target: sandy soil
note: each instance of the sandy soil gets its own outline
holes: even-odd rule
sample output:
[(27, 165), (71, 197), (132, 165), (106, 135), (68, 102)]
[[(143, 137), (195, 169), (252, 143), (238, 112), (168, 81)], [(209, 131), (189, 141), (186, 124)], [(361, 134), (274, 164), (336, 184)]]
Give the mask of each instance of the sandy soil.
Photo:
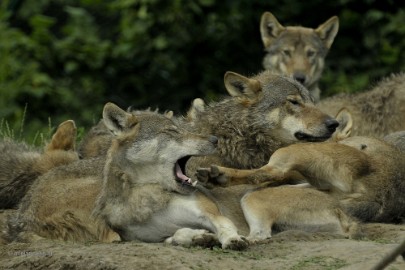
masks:
[[(105, 270), (114, 269), (217, 269), (290, 269), (294, 270), (303, 269), (370, 269), (401, 242), (405, 239), (405, 224), (400, 225), (384, 224), (368, 224), (363, 227), (366, 237), (362, 240), (349, 240), (337, 235), (322, 233), (306, 233), (298, 231), (286, 231), (276, 235), (267, 243), (251, 246), (245, 251), (237, 251), (223, 250), (219, 248), (205, 249), (196, 247), (192, 248), (135, 242), (105, 244), (99, 243), (92, 243), (82, 244), (49, 240), (43, 240), (33, 243), (0, 244), (0, 269), (101, 269)], [(405, 262), (400, 256), (386, 268), (393, 270), (405, 269)], [(0, 221), (4, 221), (5, 211), (0, 214)]]

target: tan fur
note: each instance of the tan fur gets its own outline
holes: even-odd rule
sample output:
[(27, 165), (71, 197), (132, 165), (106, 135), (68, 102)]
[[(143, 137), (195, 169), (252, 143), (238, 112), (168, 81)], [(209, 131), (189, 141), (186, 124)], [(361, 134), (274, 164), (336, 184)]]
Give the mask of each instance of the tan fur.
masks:
[(352, 114), (353, 120), (353, 125), (352, 136), (370, 136), (382, 138), (384, 136), (397, 131), (405, 130), (405, 74), (401, 73), (402, 74), (392, 75), (382, 80), (374, 87), (371, 90), (354, 94), (342, 94), (323, 99), (316, 106), (326, 113), (334, 115), (344, 107)]
[(387, 222), (398, 221), (405, 213), (405, 202), (402, 195), (405, 190), (405, 185), (403, 180), (405, 176), (405, 157), (395, 148), (379, 139), (355, 136), (347, 138), (337, 143), (332, 142), (296, 144), (277, 150), (272, 156), (268, 164), (256, 170), (238, 170), (220, 167), (215, 167), (217, 174), (221, 175), (223, 183), (225, 176), (228, 182), (238, 178), (237, 183), (250, 182), (254, 181), (259, 182), (288, 183), (292, 177), (298, 177), (320, 190), (326, 191), (329, 195), (338, 200), (343, 209), (352, 216), (364, 221)]
[(328, 195), (320, 191), (313, 189), (307, 189), (290, 186), (277, 187), (261, 189), (247, 194), (242, 198), (242, 207), (246, 218), (250, 228), (250, 232), (248, 238), (250, 242), (261, 241), (271, 237), (272, 229), (276, 224), (279, 230), (291, 229), (293, 228), (307, 231), (318, 232), (327, 231), (355, 238), (360, 236), (360, 228), (357, 222), (344, 213), (340, 208), (338, 202)]
[(264, 12), (261, 18), (260, 30), (263, 43), (267, 53), (263, 60), (263, 64), (264, 68), (282, 74), (289, 76), (298, 80), (309, 90), (316, 102), (320, 99), (320, 90), (318, 86), (318, 82), (321, 76), (324, 66), (324, 61), (338, 31), (339, 23), (337, 16), (332, 17), (327, 21), (319, 26), (315, 29), (298, 26), (291, 26), (285, 27), (280, 24), (273, 14), (269, 12)]
[(76, 133), (76, 127), (74, 121), (68, 120), (59, 125), (50, 142), (45, 146), (44, 151), (37, 150), (21, 142), (17, 142), (7, 139), (3, 140), (0, 144), (0, 148), (2, 152), (2, 158), (0, 161), (0, 204), (1, 208), (15, 208), (19, 202), (28, 190), (37, 177), (56, 167), (68, 164), (78, 159), (78, 155), (75, 151)]

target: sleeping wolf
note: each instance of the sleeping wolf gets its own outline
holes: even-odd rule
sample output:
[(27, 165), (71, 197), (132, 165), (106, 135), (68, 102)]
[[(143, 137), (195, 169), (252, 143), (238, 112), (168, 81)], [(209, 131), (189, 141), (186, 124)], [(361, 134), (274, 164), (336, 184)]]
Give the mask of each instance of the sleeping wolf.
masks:
[[(152, 112), (139, 114), (126, 112), (113, 104), (109, 103), (104, 106), (103, 117), (104, 123), (115, 136), (106, 157), (82, 160), (54, 169), (38, 178), (21, 204), (16, 216), (9, 221), (7, 234), (8, 240), (37, 236), (67, 240), (82, 241), (90, 241), (139, 240), (147, 242), (163, 242), (186, 245), (195, 243), (202, 244), (218, 240), (223, 248), (238, 249), (245, 249), (249, 243), (237, 232), (247, 228), (243, 212), (251, 213), (250, 208), (255, 208), (256, 201), (247, 199), (243, 204), (243, 210), (239, 203), (235, 204), (235, 200), (241, 199), (253, 186), (240, 186), (236, 188), (208, 190), (201, 187), (183, 173), (185, 163), (191, 156), (213, 154), (216, 148), (217, 137), (199, 135), (186, 131), (181, 125), (163, 115)], [(316, 224), (333, 225), (332, 231), (350, 234), (350, 227), (357, 226), (343, 212), (338, 210), (335, 202), (315, 203), (316, 199), (325, 194), (315, 191), (313, 196), (302, 207), (313, 207), (305, 225), (313, 229)], [(282, 208), (286, 215), (294, 216), (298, 214), (301, 208), (297, 206), (297, 212), (292, 214), (289, 208)], [(269, 209), (279, 210), (273, 207), (270, 199)], [(295, 189), (294, 197), (301, 192)]]
[(397, 131), (405, 130), (405, 72), (400, 74), (392, 75), (382, 80), (374, 87), (368, 91), (352, 94), (342, 94), (322, 99), (316, 106), (326, 113), (334, 115), (344, 107), (348, 109), (352, 115), (354, 124), (352, 132), (352, 135), (363, 136), (370, 136), (382, 138), (384, 136)]
[(339, 23), (337, 16), (332, 17), (327, 21), (319, 26), (315, 29), (298, 26), (293, 26), (283, 27), (277, 20), (272, 13), (266, 12), (261, 16), (260, 30), (263, 43), (265, 48), (266, 54), (263, 60), (263, 68), (292, 77), (304, 85), (309, 90), (315, 101), (319, 101), (321, 92), (318, 86), (318, 82), (323, 71), (325, 58), (331, 46), (338, 31)]
[(0, 150), (2, 154), (0, 161), (0, 208), (4, 209), (16, 207), (19, 202), (37, 177), (43, 174), (53, 168), (62, 165), (75, 161), (78, 157), (75, 151), (76, 129), (74, 121), (69, 120), (60, 124), (51, 140), (45, 147), (44, 151), (40, 151), (22, 142), (16, 142), (10, 139), (3, 139), (0, 143)]

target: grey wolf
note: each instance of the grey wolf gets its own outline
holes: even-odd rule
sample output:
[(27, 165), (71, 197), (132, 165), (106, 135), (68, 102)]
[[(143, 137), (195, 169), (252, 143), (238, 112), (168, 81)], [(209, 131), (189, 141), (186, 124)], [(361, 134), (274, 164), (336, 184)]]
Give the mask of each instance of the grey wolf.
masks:
[(237, 233), (234, 225), (227, 218), (222, 216), (214, 203), (193, 188), (193, 181), (183, 174), (185, 161), (191, 156), (213, 154), (218, 139), (213, 136), (202, 136), (188, 132), (166, 116), (151, 112), (137, 115), (127, 112), (108, 102), (103, 111), (103, 122), (114, 135), (114, 139), (106, 157), (80, 160), (63, 167), (59, 167), (38, 178), (22, 202), (17, 215), (10, 220), (7, 238), (14, 239), (39, 236), (67, 240), (86, 241), (97, 240), (101, 241), (128, 240), (136, 239), (148, 242), (160, 242), (171, 236), (179, 229), (186, 227), (206, 229), (216, 233), (223, 247), (237, 249), (245, 248), (247, 244)]
[(338, 31), (339, 25), (338, 17), (334, 16), (316, 28), (316, 29), (298, 26), (289, 26), (285, 27), (280, 24), (273, 14), (269, 12), (265, 12), (261, 18), (260, 31), (266, 54), (263, 60), (263, 67), (272, 71), (292, 77), (304, 85), (309, 90), (315, 101), (319, 101), (321, 92), (318, 86), (318, 82), (321, 76), (324, 66), (325, 58), (331, 46)]
[(206, 167), (212, 164), (219, 164), (223, 166), (244, 169), (260, 167), (267, 163), (272, 153), (279, 148), (293, 143), (309, 141), (323, 141), (330, 138), (339, 124), (334, 118), (320, 111), (314, 104), (308, 90), (295, 80), (283, 75), (276, 75), (267, 70), (249, 78), (233, 72), (227, 72), (224, 77), (225, 88), (230, 95), (217, 102), (212, 102), (206, 105), (201, 104), (192, 113), (193, 120), (185, 126), (194, 132), (202, 134), (211, 134), (218, 137), (218, 152), (214, 155), (190, 159), (187, 165), (187, 171), (191, 176), (200, 167)]
[[(52, 170), (38, 178), (24, 198), (16, 215), (8, 223), (7, 239), (34, 239), (40, 237), (79, 241), (92, 241), (139, 240), (147, 242), (162, 242), (186, 245), (198, 244), (202, 245), (218, 241), (222, 247), (239, 250), (247, 248), (248, 242), (238, 233), (239, 225), (242, 232), (246, 227), (246, 221), (242, 212), (254, 214), (249, 208), (256, 208), (257, 201), (248, 192), (256, 187), (247, 185), (208, 191), (183, 173), (186, 161), (192, 156), (214, 154), (219, 139), (214, 136), (197, 135), (186, 130), (176, 122), (164, 115), (153, 112), (133, 113), (127, 112), (108, 102), (103, 109), (103, 122), (114, 136), (111, 146), (106, 157), (81, 160)], [(311, 228), (315, 224), (334, 225), (332, 229), (343, 233), (349, 232), (346, 218), (337, 210), (333, 201), (321, 205), (308, 202), (313, 208), (311, 218), (316, 219), (317, 211), (326, 215), (313, 224), (308, 222), (304, 225)], [(278, 211), (278, 206), (274, 208), (270, 200), (267, 211)], [(282, 208), (292, 216), (298, 216), (300, 205), (294, 215), (288, 208)], [(247, 195), (242, 205), (233, 203)], [(314, 198), (324, 195), (314, 190)], [(255, 235), (251, 242), (263, 239)], [(302, 191), (294, 189), (294, 196)], [(248, 222), (257, 220), (249, 216)], [(285, 225), (280, 218), (280, 225)]]
[(405, 167), (405, 156), (395, 147), (379, 139), (368, 137), (353, 136), (337, 142), (305, 143), (294, 144), (277, 150), (271, 157), (268, 164), (258, 169), (250, 170), (238, 170), (220, 167), (213, 167), (217, 174), (221, 176), (221, 181), (238, 179), (237, 183), (241, 183), (255, 181), (281, 184), (290, 182), (294, 180), (305, 180), (311, 186), (323, 191), (338, 201), (344, 212), (355, 218), (365, 222), (399, 222), (405, 213), (405, 200), (402, 195), (405, 191)]
[(334, 115), (344, 107), (348, 109), (352, 115), (353, 119), (353, 125), (352, 136), (369, 136), (381, 138), (391, 133), (398, 131), (405, 130), (405, 74), (401, 73), (389, 76), (383, 79), (369, 91), (352, 94), (341, 94), (323, 99), (316, 106), (326, 113)]
[(15, 208), (37, 177), (43, 174), (53, 168), (59, 166), (72, 162), (78, 159), (77, 153), (75, 152), (76, 128), (74, 121), (69, 120), (60, 124), (53, 136), (50, 142), (46, 144), (44, 150), (35, 149), (23, 142), (17, 142), (11, 139), (4, 138), (0, 143), (0, 150), (2, 154), (0, 161), (0, 208)]

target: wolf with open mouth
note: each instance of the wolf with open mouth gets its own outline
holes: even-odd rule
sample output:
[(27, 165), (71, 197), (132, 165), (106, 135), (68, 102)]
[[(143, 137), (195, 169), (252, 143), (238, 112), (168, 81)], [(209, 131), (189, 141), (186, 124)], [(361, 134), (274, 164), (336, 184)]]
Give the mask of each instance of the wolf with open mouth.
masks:
[(80, 160), (66, 166), (62, 166), (48, 172), (37, 179), (23, 200), (16, 214), (8, 221), (7, 240), (31, 240), (40, 237), (84, 242), (93, 241), (141, 240), (147, 242), (162, 242), (174, 235), (194, 233), (195, 237), (219, 240), (223, 248), (244, 249), (248, 244), (237, 232), (236, 226), (226, 217), (221, 214), (215, 202), (196, 188), (197, 182), (189, 178), (184, 172), (187, 160), (193, 156), (214, 154), (218, 139), (214, 136), (205, 136), (191, 133), (166, 116), (155, 112), (145, 112), (137, 114), (127, 112), (109, 102), (104, 108), (103, 119), (106, 126), (112, 133), (114, 138), (106, 157)]

